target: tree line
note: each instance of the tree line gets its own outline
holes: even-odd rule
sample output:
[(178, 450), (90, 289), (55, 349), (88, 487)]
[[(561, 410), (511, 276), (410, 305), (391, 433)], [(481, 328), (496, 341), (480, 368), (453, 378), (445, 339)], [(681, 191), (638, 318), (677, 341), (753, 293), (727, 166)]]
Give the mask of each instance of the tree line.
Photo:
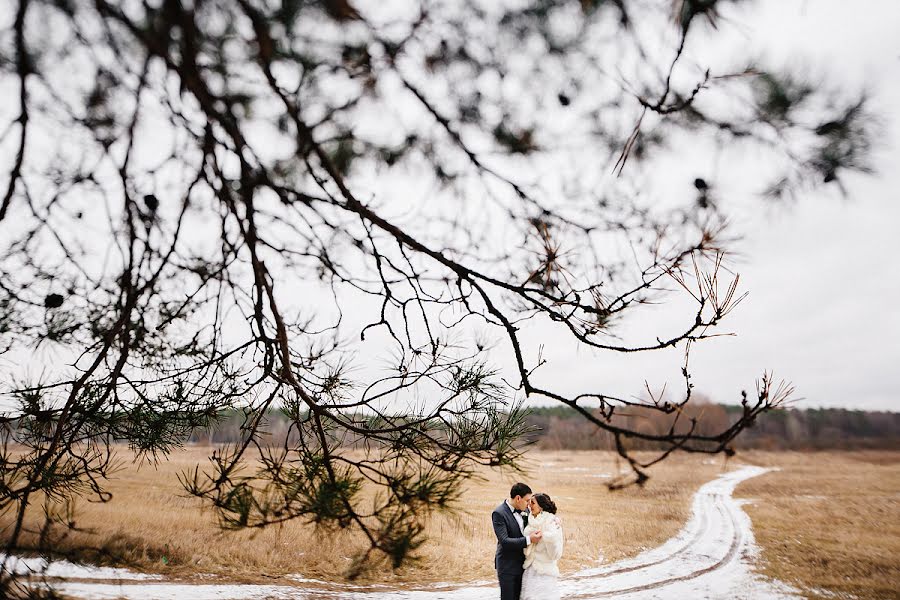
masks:
[[(863, 449), (900, 449), (900, 412), (870, 411), (836, 408), (787, 408), (759, 415), (753, 423), (735, 442), (735, 449), (792, 450)], [(522, 441), (542, 450), (616, 450), (614, 437), (594, 427), (570, 407), (532, 407), (524, 418), (530, 432)], [(228, 411), (221, 414), (213, 426), (193, 430), (185, 439), (186, 443), (200, 445), (235, 443), (242, 440), (242, 426), (245, 416), (242, 411)], [(692, 418), (697, 420), (697, 431), (714, 430), (731, 425), (741, 416), (743, 409), (740, 405), (700, 403), (684, 409), (683, 418), (687, 424)], [(659, 413), (635, 407), (622, 417), (624, 426), (639, 428), (649, 432), (668, 430), (674, 417), (660, 418)], [(282, 445), (290, 435), (290, 420), (278, 411), (273, 410), (268, 415), (271, 445)], [(644, 440), (628, 440), (630, 447), (635, 450), (651, 449)]]
[[(866, 449), (900, 449), (900, 413), (884, 411), (869, 411), (838, 408), (787, 408), (758, 415), (752, 424), (734, 442), (735, 449), (787, 450)], [(615, 442), (611, 437), (584, 425), (569, 408), (534, 408), (527, 420), (535, 429), (532, 440), (539, 448), (549, 450), (615, 450)], [(742, 406), (723, 404), (699, 404), (685, 409), (691, 418), (696, 418), (699, 430), (711, 429), (734, 422), (743, 412)], [(668, 420), (635, 407), (627, 417), (632, 425), (652, 430), (668, 429)], [(631, 440), (632, 449), (652, 449), (639, 440)]]

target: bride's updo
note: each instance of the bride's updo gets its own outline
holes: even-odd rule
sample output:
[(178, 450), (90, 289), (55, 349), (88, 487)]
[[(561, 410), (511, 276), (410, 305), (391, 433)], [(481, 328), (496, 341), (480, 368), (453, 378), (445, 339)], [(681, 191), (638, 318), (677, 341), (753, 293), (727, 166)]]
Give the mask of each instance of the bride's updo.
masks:
[(532, 497), (543, 510), (551, 514), (556, 514), (557, 510), (557, 506), (547, 494), (543, 493), (535, 493)]

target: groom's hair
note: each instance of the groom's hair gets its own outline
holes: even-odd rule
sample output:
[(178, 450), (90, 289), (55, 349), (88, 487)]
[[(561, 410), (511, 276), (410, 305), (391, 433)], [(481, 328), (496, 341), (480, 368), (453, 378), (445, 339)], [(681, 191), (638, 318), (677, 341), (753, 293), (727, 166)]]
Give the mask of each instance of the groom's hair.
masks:
[(529, 486), (520, 482), (513, 485), (510, 491), (510, 498), (514, 498), (517, 496), (521, 496), (523, 497), (528, 494), (533, 493)]

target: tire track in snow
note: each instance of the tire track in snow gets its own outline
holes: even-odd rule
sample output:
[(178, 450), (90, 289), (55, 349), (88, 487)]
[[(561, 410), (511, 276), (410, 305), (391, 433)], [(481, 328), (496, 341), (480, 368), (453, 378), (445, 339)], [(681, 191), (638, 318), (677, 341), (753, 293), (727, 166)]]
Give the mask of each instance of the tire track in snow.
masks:
[[(623, 589), (583, 594), (567, 595), (566, 598), (576, 599), (606, 597), (616, 595), (631, 594), (642, 591), (657, 589), (678, 582), (689, 581), (718, 569), (735, 558), (742, 543), (742, 536), (737, 525), (731, 518), (732, 542), (724, 557), (714, 564), (683, 575), (671, 577), (654, 582)], [(629, 572), (669, 562), (677, 557), (673, 555), (659, 561), (637, 566), (631, 569), (614, 571), (614, 573)], [(716, 507), (720, 515), (724, 512), (720, 507)], [(691, 549), (686, 545), (685, 550)]]
[[(594, 574), (584, 571), (579, 572), (568, 577), (568, 579), (576, 580), (589, 578), (596, 579), (604, 578), (631, 572), (661, 564), (675, 558), (689, 549), (701, 539), (704, 534), (709, 523), (709, 519), (707, 513), (703, 512), (700, 518), (700, 523), (695, 534), (685, 543), (681, 547), (664, 557), (650, 561), (627, 566), (619, 567), (608, 570), (609, 566), (603, 568), (602, 572)], [(621, 563), (614, 563), (612, 567)]]

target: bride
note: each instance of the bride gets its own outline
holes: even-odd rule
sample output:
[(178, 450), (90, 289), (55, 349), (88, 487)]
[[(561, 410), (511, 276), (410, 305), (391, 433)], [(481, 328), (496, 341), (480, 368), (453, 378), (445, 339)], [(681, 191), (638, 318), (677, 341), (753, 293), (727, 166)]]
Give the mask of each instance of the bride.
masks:
[(521, 600), (559, 600), (560, 596), (558, 585), (559, 570), (557, 564), (562, 555), (564, 538), (560, 518), (556, 515), (557, 507), (547, 494), (539, 493), (533, 495), (530, 502), (531, 516), (523, 532), (526, 537), (537, 531), (542, 532), (542, 538), (537, 542), (526, 547), (523, 577), (522, 581)]

